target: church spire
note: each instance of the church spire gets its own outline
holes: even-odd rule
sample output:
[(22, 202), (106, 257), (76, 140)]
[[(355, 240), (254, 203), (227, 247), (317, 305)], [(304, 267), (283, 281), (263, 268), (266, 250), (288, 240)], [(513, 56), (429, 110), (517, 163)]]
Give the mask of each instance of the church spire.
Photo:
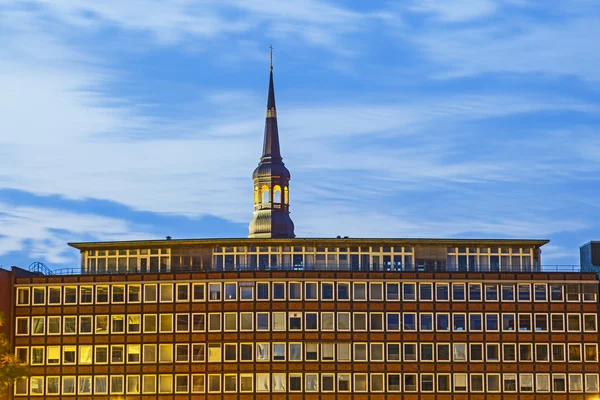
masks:
[(270, 75), (262, 156), (259, 163), (253, 174), (254, 188), (254, 215), (249, 227), (249, 238), (295, 238), (294, 225), (289, 214), (289, 187), (290, 173), (283, 163), (280, 151), (273, 79), (272, 50), (271, 45), (271, 55)]
[(270, 76), (268, 94), (266, 116), (264, 136), (262, 160), (274, 162), (281, 161), (280, 147), (279, 142), (277, 119), (273, 78), (272, 53), (272, 45), (271, 48), (271, 57)]

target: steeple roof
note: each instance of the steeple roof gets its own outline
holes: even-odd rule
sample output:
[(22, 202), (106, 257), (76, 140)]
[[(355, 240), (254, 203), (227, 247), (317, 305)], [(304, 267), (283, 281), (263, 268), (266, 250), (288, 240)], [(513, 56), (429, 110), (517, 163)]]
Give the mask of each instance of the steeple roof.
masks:
[(260, 162), (281, 163), (282, 160), (280, 152), (280, 148), (278, 132), (277, 117), (275, 102), (274, 86), (273, 81), (273, 69), (271, 66), (270, 71), (270, 77), (268, 95), (265, 126), (263, 149), (263, 153)]

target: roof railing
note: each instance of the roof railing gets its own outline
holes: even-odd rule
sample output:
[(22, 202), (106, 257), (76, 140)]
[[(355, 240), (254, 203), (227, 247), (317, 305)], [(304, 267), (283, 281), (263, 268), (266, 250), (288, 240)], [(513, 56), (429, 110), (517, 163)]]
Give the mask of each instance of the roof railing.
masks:
[(411, 265), (389, 265), (373, 264), (366, 266), (340, 264), (317, 265), (267, 265), (263, 266), (253, 265), (229, 265), (217, 266), (209, 268), (201, 266), (141, 266), (118, 269), (112, 269), (90, 270), (78, 268), (66, 268), (53, 270), (36, 267), (36, 271), (48, 275), (85, 275), (128, 274), (173, 273), (208, 272), (268, 271), (325, 271), (376, 272), (412, 272), (423, 273), (434, 272), (455, 273), (480, 272), (487, 273), (510, 272), (585, 272), (577, 265), (544, 265), (540, 267), (508, 266), (488, 266), (480, 267), (458, 266), (449, 268), (445, 266)]

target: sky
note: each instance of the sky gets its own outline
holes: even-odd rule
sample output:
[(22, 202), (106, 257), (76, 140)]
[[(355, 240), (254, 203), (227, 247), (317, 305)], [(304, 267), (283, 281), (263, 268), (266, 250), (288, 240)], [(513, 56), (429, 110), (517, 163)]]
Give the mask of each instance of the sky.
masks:
[(78, 267), (80, 256), (66, 242), (173, 238), (246, 237), (252, 214), (252, 172), (260, 158), (268, 82), (269, 44), (274, 46), (274, 73), (282, 156), (292, 175), (290, 190), (291, 215), (299, 237), (336, 237), (534, 238), (551, 240), (542, 253), (543, 265), (579, 264), (579, 245), (600, 238), (600, 61), (597, 39), (600, 35), (600, 5), (599, 1), (469, 0), (346, 1), (186, 0), (22, 1), (0, 0), (0, 265), (25, 267), (37, 260), (53, 268)]

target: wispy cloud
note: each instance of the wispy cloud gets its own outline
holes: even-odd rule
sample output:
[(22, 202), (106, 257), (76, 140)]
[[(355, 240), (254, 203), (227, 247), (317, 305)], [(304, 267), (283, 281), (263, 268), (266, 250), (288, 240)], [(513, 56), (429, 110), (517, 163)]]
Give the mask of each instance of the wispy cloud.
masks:
[(14, 206), (4, 203), (0, 203), (0, 225), (2, 229), (0, 236), (0, 257), (12, 252), (20, 251), (27, 247), (30, 259), (37, 260), (42, 260), (52, 263), (73, 262), (73, 250), (66, 246), (66, 242), (78, 238), (96, 238), (100, 240), (112, 240), (119, 239), (124, 240), (132, 238), (148, 237), (148, 234), (131, 226), (124, 220), (91, 214), (69, 212), (64, 210), (47, 208)]

